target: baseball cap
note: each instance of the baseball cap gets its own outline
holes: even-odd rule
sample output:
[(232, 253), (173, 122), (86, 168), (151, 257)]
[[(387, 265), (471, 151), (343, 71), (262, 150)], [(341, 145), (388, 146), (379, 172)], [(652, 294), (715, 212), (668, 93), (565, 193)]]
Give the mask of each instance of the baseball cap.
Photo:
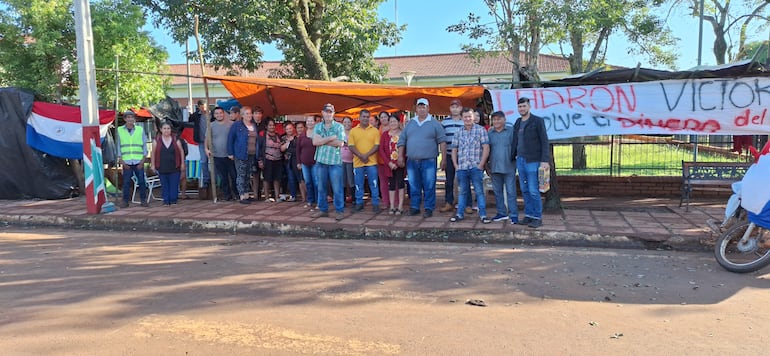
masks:
[(128, 110), (123, 113), (124, 118), (125, 117), (130, 116), (136, 117), (136, 115), (132, 110)]
[(501, 111), (496, 111), (491, 114), (491, 118), (498, 117), (506, 118), (505, 114)]
[(241, 108), (239, 105), (235, 105), (230, 108), (229, 112), (233, 113), (234, 112), (239, 112)]
[(323, 106), (322, 111), (329, 111), (334, 112), (335, 110), (334, 105), (330, 104), (332, 103), (328, 103)]
[(458, 99), (454, 99), (450, 102), (450, 106), (455, 105), (462, 106), (462, 102)]
[(427, 99), (425, 98), (419, 98), (416, 103), (418, 105), (429, 105), (429, 103)]

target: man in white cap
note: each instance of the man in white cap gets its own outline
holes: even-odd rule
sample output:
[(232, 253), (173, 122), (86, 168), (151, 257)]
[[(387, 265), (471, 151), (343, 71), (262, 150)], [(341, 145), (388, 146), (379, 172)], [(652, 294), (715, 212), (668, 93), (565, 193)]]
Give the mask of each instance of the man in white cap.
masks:
[[(424, 208), (423, 217), (427, 218), (431, 217), (436, 206), (436, 190), (437, 158), (440, 152), (446, 152), (446, 134), (443, 126), (429, 114), (429, 101), (425, 98), (419, 98), (416, 103), (416, 116), (409, 121), (399, 137), (397, 146), (399, 151), (398, 158), (398, 166), (406, 167), (409, 183), (410, 209), (408, 214), (412, 216), (419, 215), (421, 202), (424, 196)], [(408, 157), (405, 163), (404, 156)]]
[(312, 215), (313, 218), (328, 217), (327, 187), (331, 185), (333, 196), (333, 204), (336, 212), (335, 219), (338, 221), (344, 219), (343, 175), (342, 160), (340, 151), (345, 141), (344, 127), (334, 120), (335, 109), (332, 104), (325, 104), (322, 109), (323, 121), (315, 125), (312, 143), (316, 146), (315, 159), (315, 169), (318, 189), (317, 196), (318, 211)]

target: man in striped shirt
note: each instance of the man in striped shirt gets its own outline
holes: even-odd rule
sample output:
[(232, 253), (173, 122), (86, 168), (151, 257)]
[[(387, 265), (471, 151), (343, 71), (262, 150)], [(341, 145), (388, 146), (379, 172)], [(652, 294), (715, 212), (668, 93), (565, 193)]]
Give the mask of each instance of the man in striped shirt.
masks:
[(463, 123), (461, 113), (463, 107), (460, 99), (453, 99), (450, 105), (450, 117), (445, 118), (442, 122), (447, 139), (447, 147), (446, 151), (442, 153), (441, 169), (445, 171), (445, 205), (438, 210), (441, 212), (450, 212), (454, 210), (455, 199), (454, 195), (456, 170), (451, 158), (451, 150), (457, 147), (457, 143), (454, 139), (455, 135), (463, 128)]

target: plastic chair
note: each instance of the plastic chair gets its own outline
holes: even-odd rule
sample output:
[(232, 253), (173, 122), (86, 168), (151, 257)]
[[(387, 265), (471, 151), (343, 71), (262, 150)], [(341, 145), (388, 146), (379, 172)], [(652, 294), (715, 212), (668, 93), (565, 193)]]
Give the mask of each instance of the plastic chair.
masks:
[[(148, 178), (145, 174), (145, 179), (148, 190), (147, 199), (148, 204), (152, 199), (157, 200), (162, 200), (162, 198), (158, 198), (153, 195), (153, 189), (161, 186), (160, 179), (159, 181), (159, 176), (156, 175)], [(140, 203), (136, 198), (137, 191), (139, 187), (137, 181), (136, 176), (132, 176), (131, 179), (133, 181), (134, 185), (132, 196), (132, 202), (135, 203)]]

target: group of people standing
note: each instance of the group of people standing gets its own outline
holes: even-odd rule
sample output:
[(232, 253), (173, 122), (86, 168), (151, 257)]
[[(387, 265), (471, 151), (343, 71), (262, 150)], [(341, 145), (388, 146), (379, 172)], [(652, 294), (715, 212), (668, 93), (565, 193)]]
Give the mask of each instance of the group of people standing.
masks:
[[(349, 196), (354, 214), (365, 210), (364, 195), (368, 185), (371, 209), (376, 214), (386, 209), (389, 214), (431, 217), (436, 209), (436, 191), (437, 169), (443, 169), (446, 174), (444, 205), (439, 212), (454, 212), (449, 221), (458, 222), (477, 211), (482, 223), (508, 220), (513, 224), (525, 224), (536, 229), (542, 225), (542, 203), (538, 185), (538, 170), (548, 168), (550, 154), (544, 120), (531, 113), (529, 99), (521, 98), (518, 103), (519, 118), (512, 123), (499, 111), (491, 115), (492, 125), (488, 129), (479, 125), (475, 110), (463, 107), (459, 100), (453, 100), (449, 107), (451, 115), (440, 121), (431, 116), (428, 99), (422, 97), (416, 101), (415, 114), (404, 126), (398, 114), (381, 113), (373, 117), (369, 111), (361, 109), (356, 127), (350, 122), (336, 122), (334, 104), (324, 104), (320, 117), (308, 117), (305, 122), (285, 122), (283, 135), (277, 134), (275, 121), (264, 118), (262, 108), (234, 107), (228, 112), (217, 106), (213, 111), (209, 134), (202, 128), (196, 129), (196, 141), (200, 140), (204, 159), (213, 159), (223, 198), (249, 204), (263, 196), (266, 201), (303, 201), (316, 218), (329, 216), (332, 202), (336, 221), (345, 217), (345, 188), (350, 185), (353, 191)], [(161, 177), (164, 204), (175, 204), (178, 184), (173, 184), (185, 171), (181, 144), (171, 132), (171, 125), (163, 124), (151, 157), (153, 166)], [(146, 146), (135, 137), (143, 137), (141, 127), (135, 126), (133, 112), (126, 112), (126, 126), (119, 127), (118, 138), (125, 176), (136, 173), (143, 205), (145, 201), (142, 166), (147, 155)], [(485, 171), (491, 176), (497, 214), (488, 218), (483, 182)], [(520, 221), (516, 201), (516, 171), (524, 202), (524, 217)], [(404, 211), (405, 181), (409, 181), (409, 209)], [(475, 192), (476, 207), (472, 208), (471, 186)], [(124, 183), (124, 205), (128, 206), (127, 189)], [(207, 175), (202, 175), (204, 188), (210, 183)], [(195, 123), (204, 128), (206, 123), (201, 119)], [(455, 178), (459, 189), (455, 200)], [(285, 181), (285, 194), (280, 194)]]
[[(445, 205), (440, 212), (455, 212), (449, 221), (454, 222), (464, 220), (466, 215), (475, 212), (471, 207), (471, 185), (475, 192), (479, 218), (482, 223), (510, 220), (511, 224), (524, 224), (536, 229), (542, 225), (542, 202), (538, 185), (538, 169), (549, 167), (550, 153), (544, 120), (530, 112), (529, 98), (521, 98), (518, 102), (519, 117), (511, 126), (507, 121), (505, 114), (499, 111), (492, 114), (492, 127), (488, 130), (476, 122), (472, 108), (463, 108), (460, 100), (453, 100), (450, 105), (450, 116), (439, 122), (429, 113), (430, 107), (427, 99), (417, 99), (416, 116), (407, 123), (399, 140), (399, 158), (398, 165), (406, 167), (410, 193), (410, 204), (409, 215), (420, 215), (431, 218), (436, 207), (436, 186), (437, 157), (442, 154), (441, 167), (446, 173)], [(487, 216), (483, 178), (485, 170), (490, 175), (495, 196), (497, 213), (492, 219)], [(516, 200), (516, 190), (515, 183), (516, 171), (519, 171), (519, 183), (524, 201), (524, 217), (520, 222)], [(454, 189), (455, 177), (459, 186), (458, 198), (455, 206)]]
[[(147, 194), (146, 177), (144, 169), (148, 154), (148, 138), (141, 126), (136, 125), (136, 116), (134, 112), (129, 110), (124, 113), (125, 125), (118, 127), (117, 132), (118, 162), (122, 166), (123, 178), (123, 199), (120, 208), (128, 208), (131, 197), (132, 176), (135, 180), (140, 192), (140, 205), (146, 208), (149, 204)], [(163, 121), (160, 127), (160, 134), (155, 136), (152, 152), (150, 156), (151, 166), (157, 174), (161, 185), (163, 205), (176, 204), (178, 200), (180, 181), (184, 178), (186, 170), (185, 166), (186, 146), (178, 136), (173, 133), (171, 122)]]
[[(351, 197), (354, 212), (364, 211), (364, 196), (367, 185), (370, 192), (372, 211), (376, 214), (383, 210), (382, 205), (388, 205), (389, 214), (401, 214), (403, 209), (404, 191), (404, 169), (396, 164), (398, 156), (397, 145), (401, 130), (400, 117), (383, 112), (374, 119), (368, 110), (361, 110), (359, 114), (359, 124), (355, 127), (334, 121), (335, 109), (333, 104), (324, 104), (321, 113), (322, 120), (315, 125), (312, 131), (308, 130), (307, 134), (312, 145), (305, 144), (308, 150), (315, 150), (313, 163), (309, 159), (301, 161), (305, 179), (305, 184), (309, 186), (315, 183), (316, 193), (314, 197), (308, 187), (308, 204), (311, 209), (315, 203), (318, 211), (312, 215), (317, 218), (329, 216), (327, 193), (330, 187), (336, 221), (343, 219), (345, 202), (344, 191), (346, 183), (352, 179), (354, 191)], [(379, 120), (379, 127), (372, 124), (371, 120)]]

